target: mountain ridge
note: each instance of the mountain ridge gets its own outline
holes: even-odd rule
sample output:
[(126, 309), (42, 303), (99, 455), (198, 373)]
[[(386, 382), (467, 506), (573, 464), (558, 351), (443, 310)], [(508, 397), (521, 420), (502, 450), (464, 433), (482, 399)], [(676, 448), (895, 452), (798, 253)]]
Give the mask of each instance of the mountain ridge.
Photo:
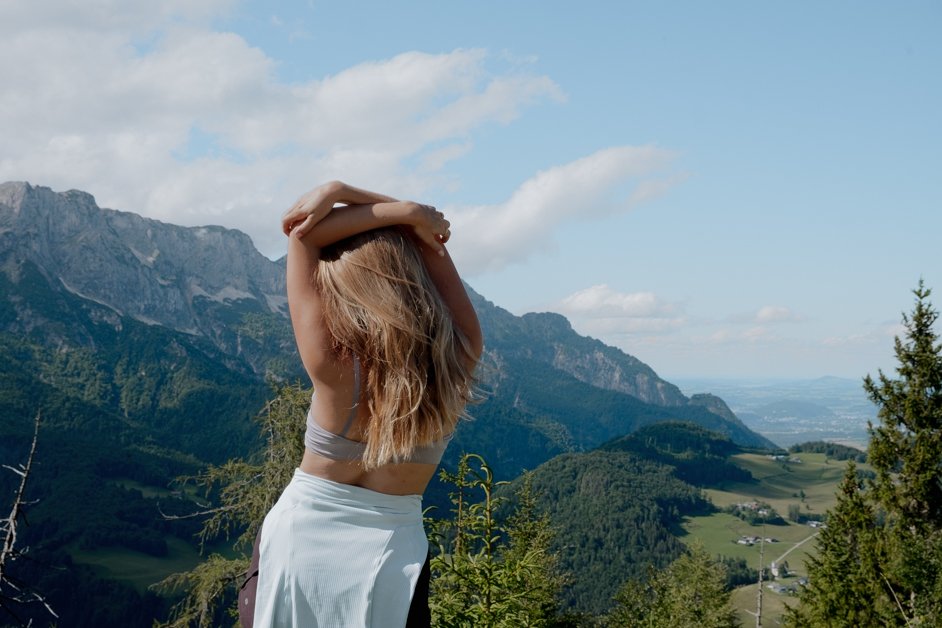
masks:
[[(71, 294), (114, 311), (113, 317), (100, 312), (95, 316), (119, 326), (123, 314), (149, 325), (160, 325), (185, 334), (205, 337), (234, 363), (243, 363), (258, 375), (286, 379), (304, 379), (292, 337), (287, 319), (284, 259), (271, 261), (256, 250), (247, 234), (217, 226), (183, 227), (116, 210), (99, 208), (91, 194), (77, 190), (57, 193), (48, 188), (21, 182), (0, 183), (0, 269), (13, 284), (26, 262)], [(713, 426), (751, 446), (773, 445), (748, 430), (719, 398), (711, 396), (708, 404), (696, 397), (689, 399), (639, 359), (593, 338), (578, 335), (565, 317), (554, 313), (528, 313), (518, 318), (468, 288), (486, 333), (488, 358), (498, 367), (488, 383), (498, 390), (516, 377), (512, 369), (548, 368), (550, 373), (569, 376), (595, 389), (618, 392), (652, 405), (687, 412), (699, 405), (728, 425)], [(8, 318), (3, 328), (10, 333), (22, 332), (30, 323), (22, 311)]]
[[(182, 227), (96, 206), (93, 196), (80, 191), (58, 192), (25, 183), (0, 183), (0, 456), (14, 461), (29, 441), (33, 419), (41, 407), (43, 420), (32, 494), (39, 500), (22, 540), (29, 547), (67, 557), (77, 548), (93, 552), (122, 548), (154, 554), (167, 551), (167, 538), (190, 538), (192, 523), (161, 521), (154, 497), (124, 487), (131, 481), (163, 494), (173, 477), (260, 451), (265, 440), (251, 420), (273, 394), (270, 382), (305, 381), (284, 306), (284, 260), (270, 261), (255, 250), (247, 234), (219, 227)], [(463, 451), (483, 454), (501, 481), (553, 460), (582, 477), (573, 462), (584, 459), (603, 465), (591, 473), (593, 486), (630, 454), (592, 449), (650, 424), (670, 420), (693, 421), (744, 446), (775, 446), (743, 425), (718, 397), (686, 397), (639, 359), (575, 332), (565, 317), (547, 312), (515, 316), (470, 290), (487, 339), (481, 378), (486, 398), (470, 409), (474, 419), (462, 422), (441, 464), (453, 470)], [(118, 608), (108, 586), (96, 584), (70, 568), (58, 574), (57, 591), (84, 591), (82, 610)], [(445, 490), (436, 477), (423, 498), (427, 506), (446, 505)], [(160, 508), (188, 508), (185, 498), (163, 497)], [(298, 415), (298, 438), (303, 432), (303, 416)], [(0, 474), (0, 490), (10, 479)]]

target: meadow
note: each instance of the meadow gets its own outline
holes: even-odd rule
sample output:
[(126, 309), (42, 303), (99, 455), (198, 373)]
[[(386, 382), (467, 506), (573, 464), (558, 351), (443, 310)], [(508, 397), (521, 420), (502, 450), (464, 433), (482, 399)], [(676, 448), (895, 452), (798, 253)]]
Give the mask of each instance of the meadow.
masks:
[[(83, 549), (76, 544), (66, 547), (74, 562), (90, 566), (100, 577), (126, 582), (142, 594), (151, 586), (174, 573), (189, 571), (211, 554), (216, 553), (232, 558), (239, 554), (232, 549), (232, 542), (224, 539), (206, 545), (201, 553), (197, 538), (183, 538), (169, 533), (163, 537), (167, 545), (167, 555), (156, 556), (124, 547), (104, 547), (92, 549)], [(111, 482), (126, 489), (139, 491), (146, 499), (176, 498), (181, 493), (164, 487), (147, 484), (127, 478), (116, 478)], [(183, 492), (198, 508), (205, 508), (210, 504), (203, 502), (195, 487), (188, 485), (183, 488)]]
[(194, 543), (171, 535), (165, 535), (168, 554), (162, 557), (155, 557), (142, 552), (120, 547), (85, 550), (78, 548), (71, 549), (70, 553), (74, 562), (91, 566), (100, 577), (127, 582), (139, 592), (144, 593), (151, 586), (171, 574), (190, 570), (212, 552), (221, 552), (226, 549), (225, 545), (210, 549), (202, 557)]
[[(812, 453), (795, 454), (792, 462), (777, 460), (766, 455), (748, 453), (732, 456), (734, 463), (750, 471), (757, 481), (753, 483), (726, 483), (704, 491), (714, 503), (720, 509), (731, 505), (752, 502), (766, 502), (787, 521), (783, 525), (762, 524), (752, 525), (731, 513), (719, 512), (707, 516), (687, 517), (682, 524), (681, 539), (686, 543), (701, 542), (710, 554), (745, 559), (750, 567), (758, 568), (762, 551), (762, 564), (767, 567), (774, 561), (780, 564), (783, 559), (788, 563), (790, 576), (779, 581), (785, 585), (796, 584), (799, 578), (807, 575), (804, 560), (815, 551), (814, 538), (819, 531), (805, 523), (796, 523), (787, 520), (789, 506), (797, 505), (802, 515), (811, 519), (821, 519), (836, 502), (835, 491), (844, 473), (846, 462), (827, 458), (824, 454)], [(785, 606), (797, 603), (797, 596), (777, 593), (765, 587), (763, 593), (763, 621), (771, 625), (784, 614)], [(755, 620), (757, 584), (737, 588), (732, 595), (733, 606), (739, 610), (739, 619), (745, 625), (751, 625)], [(737, 543), (740, 537), (752, 536), (775, 541), (746, 545)], [(865, 464), (857, 464), (864, 471), (870, 467)]]

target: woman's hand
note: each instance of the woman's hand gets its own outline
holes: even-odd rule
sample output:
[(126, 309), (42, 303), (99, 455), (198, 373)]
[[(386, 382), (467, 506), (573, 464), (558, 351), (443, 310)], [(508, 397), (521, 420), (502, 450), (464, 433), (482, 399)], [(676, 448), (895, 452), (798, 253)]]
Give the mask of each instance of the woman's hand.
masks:
[(431, 205), (423, 205), (412, 203), (410, 207), (408, 223), (416, 237), (431, 248), (441, 256), (445, 254), (444, 245), (451, 236), (449, 220), (445, 219), (444, 214)]
[(333, 181), (314, 188), (299, 198), (292, 207), (285, 212), (282, 217), (282, 229), (285, 235), (294, 235), (300, 238), (308, 232), (321, 220), (329, 214), (336, 202), (343, 185), (339, 182)]
[(285, 235), (294, 235), (300, 238), (310, 231), (315, 225), (328, 215), (342, 194), (345, 185), (337, 181), (332, 181), (315, 188), (300, 197), (297, 202), (282, 215), (282, 229)]
[(282, 217), (282, 231), (287, 235), (293, 234), (300, 238), (309, 233), (313, 227), (326, 217), (337, 204), (350, 205), (357, 205), (387, 203), (393, 203), (397, 200), (386, 195), (354, 187), (339, 181), (331, 181), (315, 188), (301, 197)]

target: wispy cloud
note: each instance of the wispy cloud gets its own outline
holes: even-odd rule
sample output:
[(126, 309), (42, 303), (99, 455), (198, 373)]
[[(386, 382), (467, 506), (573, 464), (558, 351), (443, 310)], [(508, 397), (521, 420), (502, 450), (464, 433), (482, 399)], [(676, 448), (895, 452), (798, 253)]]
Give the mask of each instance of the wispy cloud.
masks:
[(651, 292), (622, 293), (614, 290), (605, 284), (599, 284), (572, 294), (562, 300), (560, 306), (564, 313), (596, 318), (617, 317), (627, 318), (656, 317), (673, 316), (679, 308), (676, 304), (664, 302)]
[(681, 327), (686, 321), (680, 304), (667, 302), (650, 292), (624, 293), (613, 290), (608, 285), (600, 284), (574, 293), (561, 300), (554, 309), (570, 318), (580, 331), (596, 336), (607, 337), (625, 334), (648, 333), (663, 333)]
[(694, 335), (690, 336), (690, 342), (697, 345), (718, 346), (741, 346), (745, 344), (756, 344), (762, 342), (780, 341), (780, 337), (767, 327), (760, 325), (753, 325), (744, 329), (724, 327), (715, 330), (705, 335)]
[(511, 122), (527, 107), (564, 96), (552, 79), (527, 72), (518, 65), (509, 73), (494, 72), (488, 51), (461, 49), (439, 55), (413, 51), (352, 66), (336, 74), (300, 83), (287, 83), (276, 78), (276, 61), (236, 34), (212, 29), (211, 18), (229, 9), (230, 0), (135, 3), (105, 0), (90, 7), (73, 0), (51, 0), (39, 3), (0, 3), (0, 57), (18, 62), (0, 64), (0, 134), (4, 139), (0, 180), (22, 179), (59, 188), (77, 187), (93, 192), (103, 204), (183, 224), (218, 222), (248, 231), (262, 250), (271, 253), (283, 247), (276, 221), (281, 208), (317, 181), (338, 177), (406, 196), (418, 197), (436, 183), (439, 170), (471, 148), (470, 135), (482, 125)]
[(512, 263), (523, 261), (538, 251), (552, 247), (554, 231), (569, 221), (593, 219), (625, 211), (664, 192), (681, 181), (684, 175), (672, 170), (676, 153), (654, 146), (618, 146), (601, 150), (572, 162), (542, 171), (525, 182), (503, 203), (492, 205), (449, 209), (456, 236), (452, 246), (465, 271), (471, 273), (497, 270)]
[(876, 343), (885, 343), (887, 347), (891, 346), (889, 340), (895, 337), (903, 338), (907, 331), (904, 325), (897, 323), (887, 323), (878, 325), (869, 330), (860, 333), (844, 335), (840, 336), (836, 335), (826, 337), (821, 341), (824, 346), (836, 348), (850, 347), (860, 345), (872, 345)]
[(803, 320), (801, 316), (788, 307), (780, 305), (765, 305), (753, 311), (729, 315), (725, 320), (726, 323), (742, 324), (749, 325), (764, 325), (793, 322), (799, 322)]
[(767, 305), (760, 308), (755, 315), (755, 322), (763, 324), (781, 322), (790, 322), (800, 320), (798, 316), (788, 308), (783, 306)]

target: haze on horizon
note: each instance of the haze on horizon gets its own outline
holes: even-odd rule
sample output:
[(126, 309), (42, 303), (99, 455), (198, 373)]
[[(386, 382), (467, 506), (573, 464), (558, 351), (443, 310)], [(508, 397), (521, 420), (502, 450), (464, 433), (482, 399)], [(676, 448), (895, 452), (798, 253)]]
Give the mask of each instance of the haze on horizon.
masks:
[(603, 3), (590, 12), (559, 2), (476, 3), (472, 5), (294, 2), (205, 0), (141, 3), (54, 1), (0, 4), (0, 132), (5, 140), (0, 179), (91, 192), (100, 204), (184, 225), (219, 224), (247, 231), (263, 253), (276, 258), (285, 248), (276, 224), (282, 209), (312, 185), (332, 177), (440, 206), (454, 222), (453, 252), (475, 290), (514, 313), (550, 310), (567, 315), (576, 330), (627, 350), (666, 377), (859, 377), (893, 367), (892, 339), (919, 279), (942, 291), (937, 240), (941, 215), (942, 84), (933, 78), (942, 61), (941, 6), (927, 1), (900, 7), (876, 2), (825, 5), (742, 6)]

